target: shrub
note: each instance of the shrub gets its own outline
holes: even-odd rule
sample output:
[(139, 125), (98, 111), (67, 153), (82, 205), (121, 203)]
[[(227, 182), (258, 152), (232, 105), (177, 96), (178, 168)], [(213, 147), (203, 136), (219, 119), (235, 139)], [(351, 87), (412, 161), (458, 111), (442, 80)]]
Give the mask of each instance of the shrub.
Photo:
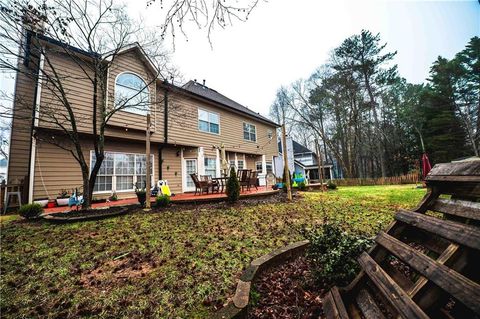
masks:
[(356, 260), (361, 253), (372, 245), (373, 241), (365, 236), (348, 233), (342, 230), (339, 225), (334, 225), (325, 223), (319, 229), (315, 229), (304, 234), (310, 241), (310, 246), (307, 252), (307, 257), (313, 268), (312, 274), (315, 280), (320, 284), (331, 286), (335, 285), (344, 286), (354, 279), (360, 268)]
[(305, 182), (302, 182), (298, 183), (298, 189), (302, 191), (305, 191), (307, 189), (306, 184)]
[(161, 194), (156, 197), (156, 206), (159, 207), (165, 207), (169, 205), (171, 201), (170, 196)]
[(31, 203), (33, 204), (26, 204), (21, 206), (18, 211), (19, 215), (27, 219), (31, 219), (39, 217), (43, 212), (43, 208), (40, 204), (36, 203)]
[(327, 184), (326, 187), (331, 190), (335, 190), (337, 187), (337, 185), (330, 180)]
[(240, 195), (240, 185), (234, 167), (232, 167), (230, 171), (230, 176), (228, 179), (226, 187), (226, 192), (228, 199), (229, 203), (233, 203), (237, 201)]

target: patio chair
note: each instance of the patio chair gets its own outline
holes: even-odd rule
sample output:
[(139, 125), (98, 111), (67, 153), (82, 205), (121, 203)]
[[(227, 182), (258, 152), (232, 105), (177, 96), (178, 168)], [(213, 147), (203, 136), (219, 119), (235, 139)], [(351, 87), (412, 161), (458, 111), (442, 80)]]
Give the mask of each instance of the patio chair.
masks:
[(195, 186), (195, 194), (196, 196), (198, 190), (199, 192), (199, 194), (202, 195), (205, 189), (208, 195), (209, 190), (209, 186), (207, 181), (200, 181), (196, 173), (192, 173), (194, 174), (190, 174)]
[(242, 190), (243, 192), (243, 188), (246, 187), (248, 191), (250, 188), (250, 178), (251, 170), (249, 169), (239, 169), (238, 172), (239, 183)]
[(212, 193), (215, 192), (219, 193), (220, 186), (218, 182), (219, 181), (213, 180), (211, 175), (201, 175), (201, 179), (202, 181), (206, 181), (208, 184), (210, 188), (211, 186)]
[(253, 171), (250, 173), (249, 182), (249, 187), (254, 186), (258, 191), (257, 182), (257, 171)]

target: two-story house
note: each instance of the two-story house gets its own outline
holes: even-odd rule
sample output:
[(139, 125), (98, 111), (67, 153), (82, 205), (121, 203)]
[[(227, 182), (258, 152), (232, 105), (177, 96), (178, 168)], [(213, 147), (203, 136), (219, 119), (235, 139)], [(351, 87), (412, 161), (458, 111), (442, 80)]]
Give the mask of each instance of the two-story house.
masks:
[[(94, 196), (98, 198), (106, 197), (115, 191), (120, 198), (134, 197), (134, 183), (145, 180), (145, 157), (146, 115), (150, 113), (152, 121), (151, 131), (152, 183), (159, 179), (168, 180), (172, 193), (193, 192), (194, 186), (189, 174), (220, 176), (220, 147), (224, 146), (229, 163), (235, 167), (252, 169), (264, 174), (273, 167), (273, 158), (278, 155), (276, 131), (277, 124), (203, 84), (191, 81), (182, 86), (177, 86), (155, 77), (155, 69), (142, 48), (137, 43), (124, 47), (108, 71), (107, 90), (111, 98), (107, 99), (108, 108), (114, 107), (119, 93), (136, 93), (150, 100), (146, 109), (126, 108), (114, 114), (105, 127), (105, 145), (106, 155), (96, 181)], [(13, 127), (11, 136), (8, 181), (24, 180), (26, 197), (30, 201), (40, 198), (55, 198), (62, 189), (70, 190), (82, 185), (81, 169), (69, 150), (73, 147), (61, 132), (46, 119), (46, 110), (58, 97), (52, 95), (52, 90), (44, 89), (46, 84), (24, 76), (19, 72), (16, 79)], [(91, 124), (87, 118), (92, 112), (93, 87), (85, 78), (81, 65), (88, 63), (88, 53), (77, 49), (74, 55), (69, 55), (58, 49), (59, 43), (46, 37), (36, 34), (34, 39), (43, 46), (48, 57), (48, 63), (67, 75), (62, 84), (78, 118), (87, 120), (77, 123), (82, 133), (82, 147), (91, 166), (95, 161), (93, 149)], [(33, 114), (19, 107), (20, 101), (32, 104)], [(22, 60), (28, 58), (29, 52), (25, 48)], [(19, 61), (19, 67), (29, 67), (24, 61)], [(47, 63), (39, 63), (39, 68), (48, 68)], [(146, 88), (141, 92), (136, 92), (141, 87)], [(40, 60), (47, 58), (40, 56)]]

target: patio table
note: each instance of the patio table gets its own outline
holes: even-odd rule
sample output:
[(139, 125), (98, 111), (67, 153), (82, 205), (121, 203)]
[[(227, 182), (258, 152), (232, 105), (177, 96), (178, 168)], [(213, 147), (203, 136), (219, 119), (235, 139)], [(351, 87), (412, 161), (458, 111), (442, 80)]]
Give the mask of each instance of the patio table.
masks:
[(228, 181), (228, 177), (216, 177), (211, 179), (217, 181), (220, 185), (221, 187), (221, 191), (219, 192), (223, 193), (227, 182)]

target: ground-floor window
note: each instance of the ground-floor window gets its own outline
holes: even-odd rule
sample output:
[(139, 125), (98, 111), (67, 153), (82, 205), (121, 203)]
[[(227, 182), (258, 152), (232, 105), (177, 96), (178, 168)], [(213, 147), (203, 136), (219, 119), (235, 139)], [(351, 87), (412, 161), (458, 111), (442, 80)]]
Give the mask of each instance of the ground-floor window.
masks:
[(244, 169), (244, 161), (242, 160), (238, 160), (237, 163), (238, 169)]
[(273, 166), (272, 161), (266, 161), (266, 171), (267, 175), (269, 173), (273, 173)]
[(204, 161), (205, 171), (205, 175), (209, 175), (212, 177), (216, 177), (216, 158), (205, 158)]
[(261, 174), (263, 170), (263, 168), (262, 161), (257, 161), (256, 164), (256, 170), (258, 174)]
[[(143, 154), (112, 152), (105, 152), (105, 157), (98, 174), (93, 192), (129, 191), (135, 190), (135, 184), (142, 188), (146, 186), (146, 155)], [(91, 151), (91, 167), (92, 169), (96, 160), (94, 151)], [(153, 182), (153, 176), (154, 156), (151, 154), (151, 177)]]

